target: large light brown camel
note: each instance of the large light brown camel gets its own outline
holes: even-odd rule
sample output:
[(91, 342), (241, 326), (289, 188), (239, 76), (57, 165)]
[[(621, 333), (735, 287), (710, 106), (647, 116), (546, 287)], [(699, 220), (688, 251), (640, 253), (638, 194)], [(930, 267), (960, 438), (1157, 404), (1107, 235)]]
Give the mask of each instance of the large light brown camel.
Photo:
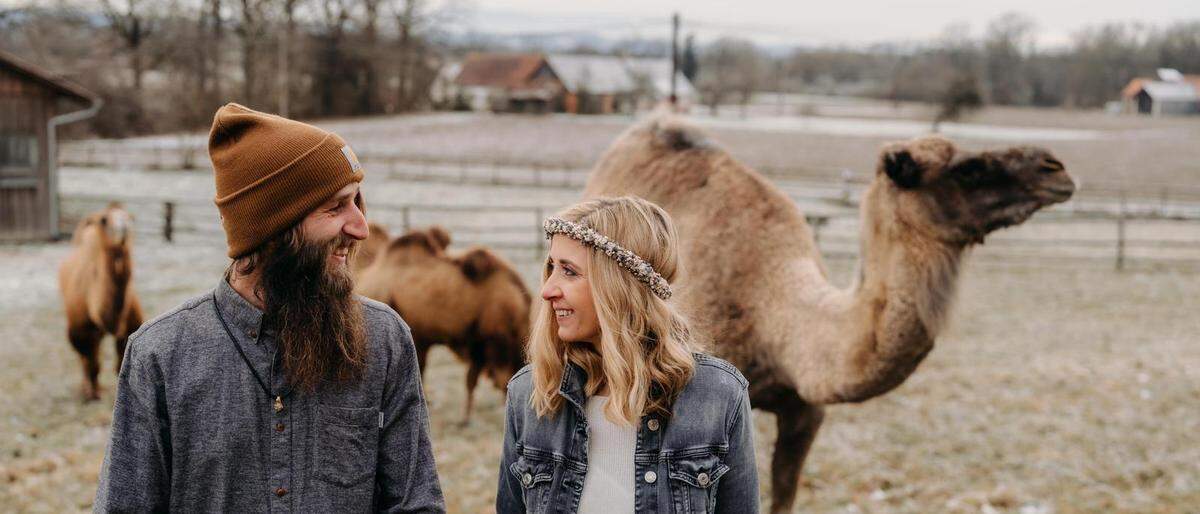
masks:
[(360, 294), (386, 303), (398, 312), (411, 328), (421, 370), (423, 375), (429, 349), (436, 344), (446, 344), (468, 367), (466, 379), (467, 397), (462, 423), (469, 422), (473, 401), (473, 392), (481, 373), (486, 372), (496, 387), (502, 391), (509, 379), (524, 364), (523, 345), (529, 330), (531, 296), (520, 277), (509, 263), (485, 248), (474, 247), (459, 255), (450, 255), (445, 251), (451, 239), (443, 229), (433, 227), (427, 230), (413, 230), (392, 241), (356, 277), (356, 291)]
[(73, 235), (71, 252), (59, 267), (59, 283), (66, 313), (68, 338), (80, 357), (84, 378), (81, 389), (85, 401), (99, 399), (99, 344), (105, 334), (112, 334), (115, 340), (116, 370), (119, 373), (128, 336), (139, 328), (143, 320), (139, 300), (131, 286), (132, 264), (130, 253), (132, 232), (132, 218), (119, 204), (113, 203), (103, 210), (92, 214), (80, 221)]
[(688, 274), (679, 288), (679, 300), (693, 314), (699, 333), (709, 337), (714, 353), (734, 363), (750, 381), (753, 406), (776, 414), (778, 436), (772, 458), (772, 513), (791, 511), (802, 465), (823, 418), (823, 405), (868, 400), (900, 385), (931, 350), (951, 307), (965, 253), (995, 229), (1022, 223), (1040, 208), (1069, 199), (1075, 186), (1060, 162), (1044, 149), (1024, 147), (978, 153), (961, 151), (945, 138), (925, 137), (885, 146), (861, 203), (861, 258), (857, 280), (848, 290), (833, 286), (804, 216), (793, 202), (760, 174), (740, 163), (697, 130), (671, 115), (659, 115), (624, 132), (592, 170), (584, 196), (637, 195), (659, 204), (671, 213), (680, 233)]

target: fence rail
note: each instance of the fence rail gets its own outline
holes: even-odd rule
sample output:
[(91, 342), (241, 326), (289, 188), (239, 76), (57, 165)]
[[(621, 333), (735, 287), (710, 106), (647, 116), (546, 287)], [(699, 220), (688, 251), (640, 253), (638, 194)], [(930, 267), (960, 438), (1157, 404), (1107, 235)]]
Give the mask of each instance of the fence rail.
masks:
[[(1039, 214), (1028, 225), (1054, 228), (1055, 235), (1038, 237), (995, 234), (984, 247), (985, 257), (1045, 262), (1066, 260), (1097, 261), (1108, 260), (1117, 271), (1135, 265), (1200, 267), (1200, 217), (1165, 217), (1143, 213), (1072, 212), (1068, 210), (1051, 211)], [(408, 204), (380, 201), (371, 203), (369, 211), (373, 220), (380, 221), (398, 234), (417, 227), (439, 224), (452, 234), (457, 245), (482, 244), (510, 253), (538, 258), (546, 249), (540, 221), (552, 210), (546, 207), (522, 206)], [(167, 242), (188, 244), (220, 241), (224, 238), (215, 206), (209, 201), (154, 198), (147, 196), (69, 195), (63, 199), (63, 230), (69, 231), (80, 217), (115, 200), (124, 202), (137, 219), (139, 237), (160, 237)], [(828, 258), (852, 258), (857, 255), (859, 242), (856, 212), (847, 211), (838, 213), (807, 216), (822, 254)], [(1175, 228), (1181, 237), (1144, 237), (1130, 233), (1138, 225), (1163, 225)], [(1086, 223), (1093, 230), (1081, 236), (1070, 227), (1058, 227), (1054, 225)]]
[[(585, 161), (550, 161), (534, 159), (474, 159), (405, 154), (406, 155), (365, 152), (359, 156), (365, 165), (394, 179), (455, 183), (557, 188), (584, 186), (592, 163)], [(210, 170), (211, 166), (205, 148), (188, 144), (170, 144), (160, 140), (152, 143), (99, 141), (74, 142), (63, 146), (60, 158), (62, 165), (116, 169), (165, 170)], [(1167, 213), (1182, 210), (1200, 213), (1200, 186), (1139, 182), (1087, 181), (1075, 197), (1080, 203), (1095, 202), (1126, 203)], [(794, 166), (750, 165), (782, 186), (815, 186), (838, 189), (844, 202), (856, 202), (854, 192), (871, 181), (873, 174), (833, 168), (816, 169)]]

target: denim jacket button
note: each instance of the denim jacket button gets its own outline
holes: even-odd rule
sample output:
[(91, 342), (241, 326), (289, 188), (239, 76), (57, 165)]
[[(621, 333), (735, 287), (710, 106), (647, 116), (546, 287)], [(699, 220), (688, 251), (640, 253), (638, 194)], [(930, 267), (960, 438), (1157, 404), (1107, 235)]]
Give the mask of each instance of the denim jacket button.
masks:
[(708, 486), (710, 482), (710, 476), (706, 473), (701, 473), (697, 476), (697, 480), (700, 486), (704, 487)]
[(532, 482), (533, 478), (531, 474), (527, 473), (525, 473), (522, 478), (522, 481), (524, 485), (529, 486)]
[(656, 482), (657, 478), (657, 474), (653, 471), (647, 471), (644, 476), (644, 480), (648, 483), (652, 484)]
[(660, 422), (656, 419), (650, 419), (647, 423), (647, 428), (651, 431), (657, 431), (660, 427)]

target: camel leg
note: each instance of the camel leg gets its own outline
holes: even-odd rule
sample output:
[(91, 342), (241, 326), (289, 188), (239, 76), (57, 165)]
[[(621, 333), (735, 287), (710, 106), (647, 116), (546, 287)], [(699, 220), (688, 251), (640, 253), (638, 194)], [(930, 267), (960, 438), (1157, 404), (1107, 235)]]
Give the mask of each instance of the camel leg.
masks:
[(472, 361), (469, 366), (468, 372), (466, 378), (466, 399), (464, 415), (461, 423), (464, 427), (469, 424), (471, 414), (473, 407), (473, 392), (477, 385), (482, 370), (482, 366), (479, 362)]
[(776, 417), (778, 433), (772, 459), (772, 489), (771, 514), (778, 514), (791, 512), (799, 485), (799, 478), (804, 462), (824, 418), (823, 407), (798, 401), (787, 408), (776, 411)]
[(419, 368), (422, 380), (424, 383), (424, 376), (428, 354), (431, 348), (431, 345), (421, 342), (415, 342), (415, 348), (416, 350)]
[(85, 323), (81, 325), (68, 328), (68, 338), (75, 350), (79, 354), (83, 373), (83, 381), (80, 388), (82, 396), (85, 401), (99, 400), (98, 376), (99, 372), (99, 343), (103, 336), (99, 328), (89, 323)]
[(139, 328), (142, 322), (142, 316), (140, 308), (135, 299), (127, 313), (119, 331), (114, 337), (116, 358), (115, 369), (115, 373), (119, 375), (120, 373), (127, 344), (128, 337)]

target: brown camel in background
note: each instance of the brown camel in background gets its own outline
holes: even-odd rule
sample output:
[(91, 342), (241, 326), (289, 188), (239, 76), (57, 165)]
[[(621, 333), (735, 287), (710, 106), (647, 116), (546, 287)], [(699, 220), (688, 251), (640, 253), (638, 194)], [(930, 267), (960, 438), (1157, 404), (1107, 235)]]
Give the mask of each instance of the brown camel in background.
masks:
[(671, 116), (658, 116), (621, 134), (591, 172), (585, 197), (637, 195), (659, 204), (672, 214), (680, 232), (687, 271), (678, 299), (693, 316), (699, 333), (710, 339), (715, 353), (736, 365), (750, 381), (753, 406), (776, 414), (778, 434), (772, 461), (772, 513), (791, 511), (802, 465), (823, 418), (823, 405), (867, 400), (900, 386), (930, 351), (948, 316), (965, 253), (992, 231), (1024, 222), (1038, 209), (1070, 199), (1075, 187), (1061, 163), (1045, 150), (1026, 147), (978, 153), (961, 151), (944, 138), (926, 137), (885, 147), (861, 205), (862, 242), (858, 278), (848, 290), (833, 286), (803, 214), (783, 192), (711, 142), (702, 133)]
[[(481, 373), (486, 372), (498, 389), (503, 390), (510, 377), (524, 365), (523, 345), (529, 330), (531, 296), (520, 277), (509, 263), (485, 248), (475, 247), (459, 255), (450, 255), (445, 251), (450, 242), (450, 236), (438, 226), (425, 230), (413, 230), (390, 242), (356, 277), (356, 291), (360, 294), (386, 303), (398, 312), (411, 328), (421, 370), (423, 375), (429, 349), (436, 344), (446, 344), (468, 367), (466, 379), (467, 399), (462, 423), (468, 423), (473, 405), (473, 392)], [(372, 231), (382, 227), (372, 224)]]
[(132, 218), (118, 203), (112, 203), (106, 209), (88, 216), (79, 223), (72, 237), (73, 250), (59, 267), (59, 282), (66, 314), (68, 339), (80, 356), (84, 378), (81, 389), (85, 400), (99, 399), (99, 343), (105, 334), (111, 334), (115, 337), (116, 370), (119, 374), (128, 336), (139, 328), (143, 320), (139, 301), (131, 286), (132, 266), (131, 256)]
[(352, 263), (352, 267), (353, 273), (357, 276), (375, 260), (378, 255), (382, 254), (390, 240), (389, 232), (382, 226), (373, 222), (368, 223), (369, 233), (367, 238), (359, 245)]

